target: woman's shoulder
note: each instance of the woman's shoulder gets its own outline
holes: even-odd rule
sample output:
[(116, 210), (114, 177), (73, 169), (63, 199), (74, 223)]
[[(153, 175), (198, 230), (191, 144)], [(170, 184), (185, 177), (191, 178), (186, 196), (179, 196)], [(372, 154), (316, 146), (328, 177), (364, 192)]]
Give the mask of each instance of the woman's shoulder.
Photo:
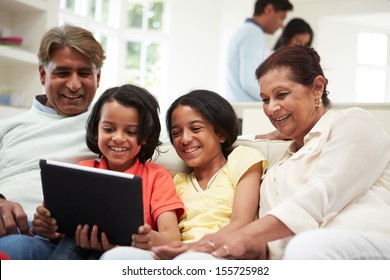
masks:
[(357, 117), (372, 117), (371, 113), (370, 113), (366, 110), (359, 107), (351, 107), (349, 108), (348, 108), (340, 110), (334, 109), (335, 115), (337, 117), (343, 117), (349, 115), (353, 115)]
[(378, 122), (371, 113), (364, 109), (357, 107), (350, 107), (350, 108), (339, 110), (334, 110), (334, 123), (337, 124), (341, 124), (345, 122), (348, 122), (351, 126), (353, 122), (354, 123), (360, 126), (360, 127), (364, 125), (372, 125), (375, 123), (379, 124)]
[(370, 112), (361, 108), (357, 107), (353, 107), (345, 109), (339, 110), (335, 109), (328, 112), (325, 117), (324, 121), (320, 121), (322, 127), (326, 127), (330, 134), (332, 132), (340, 135), (340, 133), (344, 135), (343, 137), (358, 138), (362, 140), (367, 139), (384, 135), (385, 131), (381, 125)]

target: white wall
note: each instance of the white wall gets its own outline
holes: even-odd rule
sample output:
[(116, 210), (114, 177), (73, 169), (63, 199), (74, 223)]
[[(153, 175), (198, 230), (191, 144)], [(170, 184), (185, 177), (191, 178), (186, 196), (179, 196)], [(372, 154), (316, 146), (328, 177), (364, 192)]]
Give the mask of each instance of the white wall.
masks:
[(170, 45), (167, 91), (170, 97), (170, 101), (192, 89), (199, 88), (206, 88), (210, 90), (219, 91), (219, 82), (223, 79), (224, 63), (227, 40), (231, 35), (235, 28), (248, 16), (252, 13), (253, 0), (195, 0), (171, 0), (170, 29), (169, 35)]
[[(216, 91), (224, 97), (224, 74), (224, 70), (227, 45), (231, 36), (236, 29), (246, 18), (252, 15), (255, 0), (191, 0), (171, 0), (172, 9), (171, 20), (169, 70), (167, 77), (167, 100), (162, 101), (168, 104), (178, 96), (185, 93), (194, 88), (205, 88)], [(353, 93), (355, 83), (354, 73), (351, 69), (355, 64), (355, 38), (352, 32), (362, 26), (354, 22), (340, 20), (358, 15), (361, 19), (366, 15), (373, 15), (373, 20), (366, 20), (364, 24), (383, 26), (379, 29), (390, 32), (390, 0), (291, 0), (294, 6), (294, 10), (288, 14), (288, 19), (294, 17), (303, 17), (310, 23), (314, 30), (315, 36), (313, 45), (319, 52), (322, 58), (322, 63), (329, 78), (329, 88), (333, 102), (355, 102), (349, 98)], [(272, 36), (267, 36), (267, 46), (271, 49), (281, 30)]]

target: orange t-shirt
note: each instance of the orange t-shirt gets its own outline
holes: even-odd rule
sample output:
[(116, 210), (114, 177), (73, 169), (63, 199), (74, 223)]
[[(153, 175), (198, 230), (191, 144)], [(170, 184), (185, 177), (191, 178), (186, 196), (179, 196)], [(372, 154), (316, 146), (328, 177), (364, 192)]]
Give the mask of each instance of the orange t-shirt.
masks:
[[(142, 178), (143, 203), (144, 209), (144, 217), (145, 223), (149, 224), (153, 230), (157, 230), (157, 219), (159, 215), (167, 211), (175, 210), (178, 218), (184, 213), (184, 206), (182, 201), (177, 194), (172, 178), (171, 178), (169, 170), (161, 166), (151, 162), (140, 163), (139, 159), (137, 158), (133, 165), (123, 173), (133, 174)], [(96, 160), (85, 160), (78, 162), (79, 165), (108, 170), (107, 160), (104, 156), (100, 161)]]

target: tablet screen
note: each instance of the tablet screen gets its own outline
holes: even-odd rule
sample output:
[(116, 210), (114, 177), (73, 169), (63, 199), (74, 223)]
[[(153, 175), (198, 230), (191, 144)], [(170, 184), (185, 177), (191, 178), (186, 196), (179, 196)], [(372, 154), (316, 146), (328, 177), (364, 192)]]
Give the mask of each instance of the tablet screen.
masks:
[(58, 232), (70, 235), (74, 235), (76, 229), (79, 224), (83, 225), (88, 224), (91, 230), (93, 225), (98, 225), (100, 233), (102, 231), (106, 233), (111, 244), (126, 245), (131, 245), (131, 235), (138, 232), (138, 227), (144, 224), (142, 196), (142, 181), (141, 177), (126, 173), (100, 169), (47, 160), (40, 160), (42, 186), (44, 198), (45, 207), (51, 211), (52, 216), (56, 219), (59, 228)]

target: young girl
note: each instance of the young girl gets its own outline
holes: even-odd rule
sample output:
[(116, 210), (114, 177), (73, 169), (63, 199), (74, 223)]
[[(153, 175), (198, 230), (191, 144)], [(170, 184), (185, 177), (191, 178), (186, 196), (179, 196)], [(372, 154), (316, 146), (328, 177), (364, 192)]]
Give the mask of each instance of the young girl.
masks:
[[(165, 244), (180, 239), (177, 221), (184, 211), (182, 202), (176, 193), (172, 179), (168, 170), (152, 162), (148, 162), (152, 157), (159, 142), (159, 136), (161, 128), (158, 115), (159, 107), (157, 100), (146, 90), (132, 85), (125, 85), (106, 90), (95, 104), (88, 120), (86, 140), (88, 148), (100, 156), (100, 160), (92, 160), (80, 161), (81, 165), (133, 174), (142, 177), (144, 214), (145, 224), (139, 228), (139, 232), (132, 237), (132, 245), (142, 249), (149, 249), (153, 246)], [(96, 225), (92, 228), (91, 234), (88, 235), (89, 225), (79, 225), (75, 233), (75, 243), (83, 249), (104, 251), (113, 247), (103, 232), (98, 239), (98, 229)], [(39, 206), (33, 223), (35, 232), (49, 238), (58, 237), (56, 222), (50, 215), (46, 208)]]
[(238, 147), (233, 150), (232, 145), (237, 140), (238, 128), (238, 123), (236, 115), (232, 107), (226, 100), (216, 93), (204, 90), (195, 90), (177, 99), (168, 110), (166, 118), (170, 139), (177, 153), (193, 171), (189, 174), (179, 173), (175, 175), (174, 180), (178, 194), (183, 200), (185, 207), (185, 214), (181, 219), (179, 225), (182, 236), (182, 241), (170, 247), (153, 248), (155, 256), (151, 253), (140, 252), (136, 253), (134, 248), (116, 248), (105, 253), (101, 259), (161, 258), (166, 259), (172, 258), (194, 246), (202, 246), (204, 251), (212, 250), (213, 244), (203, 236), (213, 234), (222, 234), (242, 227), (255, 219), (258, 209), (260, 181), (267, 162), (262, 154), (256, 150), (246, 147)]

